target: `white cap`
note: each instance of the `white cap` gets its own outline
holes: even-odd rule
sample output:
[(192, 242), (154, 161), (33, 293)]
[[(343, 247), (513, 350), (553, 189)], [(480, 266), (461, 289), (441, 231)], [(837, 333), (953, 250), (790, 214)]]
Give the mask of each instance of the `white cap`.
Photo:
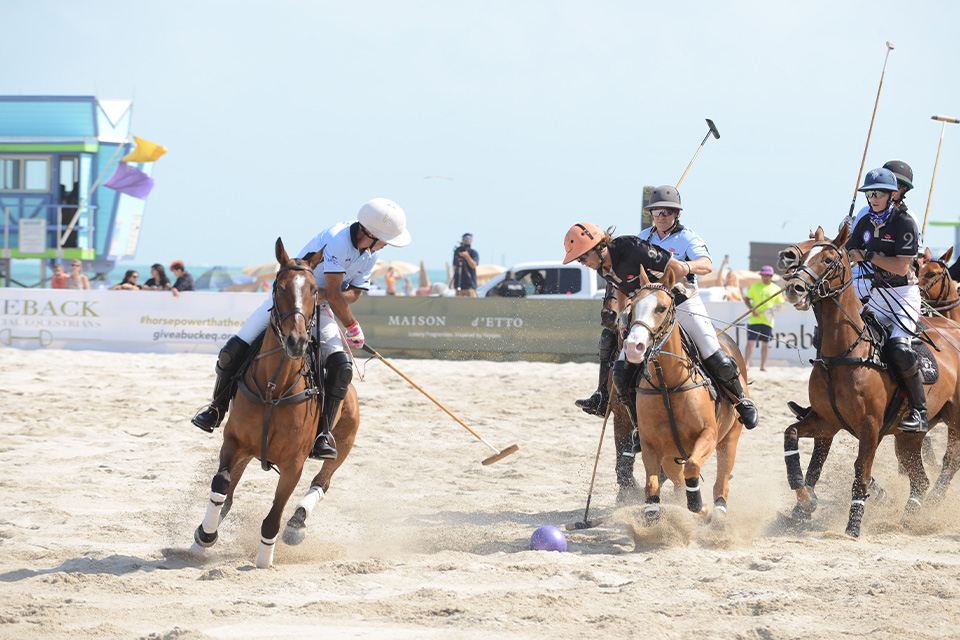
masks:
[(412, 239), (406, 228), (406, 220), (404, 212), (398, 204), (386, 198), (374, 198), (365, 203), (361, 208), (358, 214), (358, 221), (375, 236), (389, 245), (400, 247), (408, 245)]

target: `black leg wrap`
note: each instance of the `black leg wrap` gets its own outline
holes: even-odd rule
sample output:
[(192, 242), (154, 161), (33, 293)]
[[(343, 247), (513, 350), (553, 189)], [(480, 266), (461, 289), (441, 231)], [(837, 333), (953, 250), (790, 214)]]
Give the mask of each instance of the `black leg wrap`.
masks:
[(216, 531), (210, 534), (204, 532), (201, 524), (195, 531), (194, 538), (195, 542), (202, 548), (209, 548), (218, 540), (218, 532)]
[(784, 456), (787, 472), (787, 477), (789, 485), (792, 490), (797, 490), (804, 486), (804, 478), (800, 460), (798, 436), (794, 428), (789, 428), (784, 435)]
[(617, 484), (622, 487), (636, 487), (637, 485), (633, 472), (634, 468), (635, 456), (617, 456), (616, 467)]
[(715, 500), (714, 505), (717, 508), (723, 511), (726, 511), (727, 505), (726, 500), (722, 497), (720, 497)]
[(700, 490), (700, 481), (699, 477), (685, 479), (685, 483), (687, 503), (688, 510), (694, 513), (699, 513), (703, 507), (701, 491)]
[(868, 496), (866, 495), (854, 495), (851, 504), (849, 518), (845, 533), (852, 537), (859, 537), (860, 535), (862, 520), (864, 514), (865, 502)]
[(228, 494), (230, 482), (230, 475), (228, 470), (223, 470), (214, 476), (211, 485), (211, 490), (216, 493), (225, 495)]

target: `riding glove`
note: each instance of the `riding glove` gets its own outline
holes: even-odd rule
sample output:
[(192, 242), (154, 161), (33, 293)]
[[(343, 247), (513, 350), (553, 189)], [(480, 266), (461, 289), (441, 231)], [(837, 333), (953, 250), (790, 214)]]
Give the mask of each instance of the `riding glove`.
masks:
[(364, 344), (364, 336), (358, 321), (345, 329), (345, 335), (351, 347), (358, 348), (362, 348)]

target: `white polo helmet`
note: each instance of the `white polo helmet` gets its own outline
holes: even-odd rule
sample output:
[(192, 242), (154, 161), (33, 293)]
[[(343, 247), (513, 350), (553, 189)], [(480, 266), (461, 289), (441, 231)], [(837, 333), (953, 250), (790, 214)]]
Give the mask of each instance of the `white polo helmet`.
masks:
[(391, 200), (384, 198), (374, 198), (365, 203), (358, 212), (358, 221), (375, 236), (390, 245), (400, 247), (408, 245), (412, 239), (406, 228), (406, 217), (401, 207)]

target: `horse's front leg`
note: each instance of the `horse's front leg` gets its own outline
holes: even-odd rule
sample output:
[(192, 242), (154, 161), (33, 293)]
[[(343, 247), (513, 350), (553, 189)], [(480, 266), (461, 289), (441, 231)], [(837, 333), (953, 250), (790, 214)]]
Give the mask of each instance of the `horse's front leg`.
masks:
[(238, 456), (236, 439), (226, 436), (221, 447), (218, 472), (212, 479), (209, 499), (204, 517), (201, 523), (194, 532), (194, 543), (196, 547), (203, 549), (211, 547), (217, 541), (219, 524), (228, 511), (234, 490), (245, 465), (242, 458)]
[(940, 474), (930, 495), (930, 504), (938, 504), (945, 496), (950, 483), (960, 467), (960, 423), (947, 422), (948, 437)]
[[(789, 487), (796, 492), (797, 502), (794, 507), (792, 515), (795, 519), (807, 519), (816, 510), (818, 502), (814, 488), (819, 479), (820, 474), (831, 447), (836, 431), (814, 411), (810, 411), (803, 419), (789, 426), (784, 433), (784, 456)], [(799, 447), (799, 437), (814, 437), (814, 449), (805, 477), (801, 466)]]
[(851, 502), (848, 523), (844, 533), (855, 538), (860, 536), (862, 519), (864, 514), (871, 471), (879, 440), (879, 425), (873, 418), (868, 418), (860, 430), (858, 438), (859, 444), (858, 454), (855, 464), (855, 477), (852, 485)]
[(899, 463), (906, 470), (910, 484), (910, 494), (905, 509), (905, 516), (909, 517), (917, 514), (923, 503), (924, 496), (930, 484), (922, 464), (922, 445), (925, 434), (919, 433), (900, 433), (895, 436), (895, 453)]
[(279, 468), (280, 478), (278, 482), (272, 507), (270, 511), (264, 519), (261, 525), (261, 539), (256, 564), (257, 568), (268, 568), (272, 565), (275, 545), (277, 539), (284, 507), (295, 489), (302, 474), (304, 459), (297, 458)]
[(729, 491), (729, 482), (735, 463), (738, 443), (742, 428), (731, 428), (717, 444), (716, 450), (717, 460), (717, 474), (713, 490), (714, 514), (721, 517), (726, 514), (726, 510)]
[(660, 496), (660, 480), (661, 460), (659, 452), (654, 449), (653, 443), (643, 442), (641, 456), (644, 466), (646, 479), (645, 488), (645, 506), (643, 512), (643, 525), (650, 526), (658, 523), (661, 517)]
[(716, 448), (717, 442), (717, 428), (715, 423), (702, 423), (691, 454), (683, 466), (683, 474), (686, 492), (687, 509), (702, 518), (708, 514), (708, 508), (703, 505), (702, 496), (699, 482), (703, 463), (707, 460)]
[(616, 453), (615, 468), (618, 490), (616, 501), (617, 506), (640, 503), (642, 497), (641, 491), (634, 474), (635, 460), (632, 444), (632, 425), (624, 407), (619, 401), (615, 392), (610, 394), (611, 412), (610, 420), (612, 420)]

